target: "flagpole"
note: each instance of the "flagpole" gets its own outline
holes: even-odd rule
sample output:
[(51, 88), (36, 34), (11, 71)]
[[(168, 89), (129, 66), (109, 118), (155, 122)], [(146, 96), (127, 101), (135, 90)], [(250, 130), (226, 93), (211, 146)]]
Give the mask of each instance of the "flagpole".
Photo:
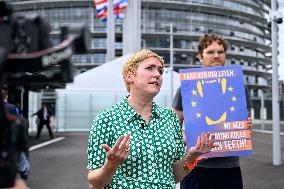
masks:
[(108, 5), (107, 12), (108, 10), (107, 19), (107, 49), (106, 60), (107, 62), (113, 60), (115, 57), (115, 26), (114, 17), (113, 6), (113, 2), (112, 0), (108, 0)]
[(94, 31), (94, 24), (95, 18), (94, 20), (95, 16), (95, 11), (93, 7), (91, 5), (90, 10), (90, 16), (91, 30), (92, 34)]

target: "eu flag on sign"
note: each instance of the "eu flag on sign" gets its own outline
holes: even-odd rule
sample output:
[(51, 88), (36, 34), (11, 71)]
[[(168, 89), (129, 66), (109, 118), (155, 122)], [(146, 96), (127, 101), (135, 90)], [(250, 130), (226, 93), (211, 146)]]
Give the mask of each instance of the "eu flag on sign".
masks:
[(247, 122), (248, 116), (244, 83), (243, 78), (243, 72), (241, 66), (222, 66), (219, 67), (193, 68), (180, 70), (181, 88), (185, 127), (186, 133), (186, 142), (188, 148), (195, 146), (198, 136), (203, 132), (211, 132), (215, 137), (215, 143), (219, 145), (210, 152), (205, 156), (209, 157), (236, 156), (251, 154), (252, 150), (250, 129)]

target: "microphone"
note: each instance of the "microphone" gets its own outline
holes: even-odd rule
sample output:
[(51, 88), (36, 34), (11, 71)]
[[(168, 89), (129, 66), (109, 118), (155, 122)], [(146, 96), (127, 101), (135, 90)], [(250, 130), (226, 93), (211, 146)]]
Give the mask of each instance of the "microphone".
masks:
[(142, 130), (143, 129), (144, 131), (144, 126), (145, 128), (144, 123), (141, 123), (140, 125)]

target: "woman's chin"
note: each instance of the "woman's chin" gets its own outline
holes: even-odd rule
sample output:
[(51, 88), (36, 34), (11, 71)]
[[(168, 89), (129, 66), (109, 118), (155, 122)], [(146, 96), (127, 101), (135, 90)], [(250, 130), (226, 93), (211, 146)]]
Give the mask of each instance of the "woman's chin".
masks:
[(153, 95), (154, 98), (160, 91), (160, 87), (159, 89), (155, 89), (150, 91), (150, 94)]

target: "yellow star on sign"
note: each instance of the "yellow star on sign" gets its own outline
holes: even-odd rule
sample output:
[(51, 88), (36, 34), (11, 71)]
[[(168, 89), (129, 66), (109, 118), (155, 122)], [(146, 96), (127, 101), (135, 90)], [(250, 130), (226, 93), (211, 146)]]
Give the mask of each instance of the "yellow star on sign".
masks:
[(193, 89), (191, 92), (192, 92), (192, 95), (197, 95), (197, 91)]
[(227, 89), (231, 92), (232, 92), (234, 88), (231, 87), (231, 86)]
[(232, 101), (236, 101), (237, 99), (234, 95), (232, 98)]
[(196, 107), (197, 105), (196, 101), (192, 101), (191, 103), (192, 107)]
[(230, 111), (234, 112), (235, 108), (232, 106), (230, 109)]
[(201, 114), (198, 112), (196, 115), (197, 118), (201, 118)]

